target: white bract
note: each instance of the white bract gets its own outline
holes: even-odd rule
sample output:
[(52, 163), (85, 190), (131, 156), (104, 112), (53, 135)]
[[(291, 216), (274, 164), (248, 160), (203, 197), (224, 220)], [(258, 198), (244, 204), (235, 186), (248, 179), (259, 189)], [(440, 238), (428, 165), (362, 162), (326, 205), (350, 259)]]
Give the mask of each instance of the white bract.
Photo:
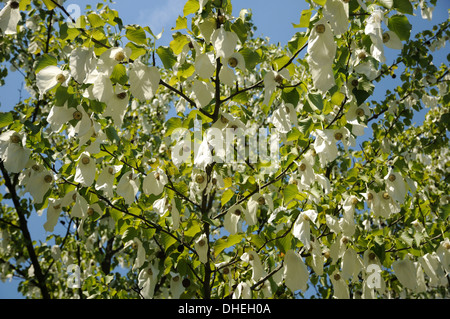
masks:
[(336, 0), (327, 0), (324, 7), (324, 17), (326, 17), (330, 24), (332, 30), (335, 35), (339, 35), (346, 32), (348, 29), (349, 23), (348, 18), (349, 20), (349, 6), (348, 1)]
[(251, 250), (246, 252), (241, 256), (241, 260), (245, 262), (250, 264), (252, 268), (252, 279), (255, 283), (256, 282), (266, 275), (261, 260), (259, 256), (255, 251)]
[(20, 173), (26, 166), (29, 160), (32, 151), (25, 147), (26, 141), (26, 136), (11, 130), (5, 132), (0, 135), (0, 157), (6, 170), (11, 173)]
[(159, 168), (158, 168), (153, 172), (151, 172), (147, 174), (143, 181), (143, 190), (144, 194), (149, 195), (153, 194), (154, 195), (160, 195), (163, 191), (165, 186), (168, 182), (168, 180), (167, 176), (164, 171), (163, 171)]
[(88, 75), (92, 73), (96, 69), (97, 63), (97, 59), (94, 53), (93, 48), (87, 49), (89, 48), (79, 47), (73, 50), (70, 55), (70, 64), (69, 62), (70, 73), (73, 79), (79, 83), (83, 83), (87, 79)]
[(274, 111), (272, 115), (268, 121), (274, 125), (279, 133), (288, 133), (293, 127), (297, 127), (298, 123), (297, 114), (292, 104), (285, 104), (287, 105), (282, 105)]
[(88, 187), (92, 185), (95, 179), (96, 169), (95, 159), (91, 158), (89, 152), (83, 152), (78, 159), (78, 164), (76, 170), (75, 178), (74, 180), (79, 183), (83, 186)]
[(237, 35), (234, 32), (226, 31), (222, 25), (221, 27), (215, 30), (214, 31), (211, 36), (211, 43), (212, 43), (216, 53), (216, 56), (224, 59), (231, 56), (234, 52), (239, 39)]
[(53, 232), (54, 228), (58, 222), (59, 216), (62, 210), (62, 204), (61, 206), (62, 199), (59, 199), (49, 198), (49, 204), (47, 210), (47, 219), (45, 223), (44, 222), (44, 227), (45, 231), (49, 232)]
[(310, 222), (315, 223), (317, 216), (317, 211), (313, 210), (306, 210), (308, 211), (301, 212), (295, 222), (293, 227), (292, 234), (303, 243), (306, 249), (309, 250), (311, 246), (310, 241)]
[(264, 98), (263, 105), (271, 106), (270, 105), (270, 101), (271, 103), (272, 96), (276, 89), (278, 85), (279, 84), (280, 84), (285, 80), (290, 80), (290, 75), (289, 71), (285, 68), (278, 72), (271, 70), (267, 71), (266, 75), (264, 77)]
[(12, 35), (17, 33), (17, 25), (21, 18), (19, 7), (19, 1), (8, 1), (0, 12), (0, 29), (4, 35)]
[(125, 202), (127, 205), (131, 205), (134, 201), (139, 188), (136, 182), (137, 176), (133, 171), (129, 171), (125, 173), (124, 173), (120, 179), (118, 184), (117, 185), (116, 191), (117, 195), (121, 196), (124, 198)]
[(56, 66), (47, 66), (38, 72), (36, 76), (36, 84), (39, 90), (40, 95), (41, 99), (45, 93), (59, 84), (63, 86), (67, 86), (70, 79), (70, 73), (67, 71), (60, 68)]
[(151, 100), (156, 93), (158, 89), (160, 80), (160, 74), (158, 68), (154, 67), (145, 66), (141, 61), (137, 60), (130, 65), (129, 75), (130, 91), (133, 95), (133, 96), (142, 101)]
[(233, 205), (226, 214), (224, 218), (224, 224), (223, 222), (224, 227), (231, 235), (236, 234), (236, 233), (241, 231), (239, 222), (241, 221), (241, 217), (247, 213), (241, 205)]
[(207, 263), (208, 261), (208, 248), (209, 250), (208, 239), (206, 238), (206, 234), (203, 234), (195, 241), (194, 246), (194, 247), (198, 255), (199, 259), (201, 263)]
[(284, 259), (284, 271), (283, 275), (285, 280), (286, 285), (293, 293), (298, 290), (305, 292), (307, 288), (307, 284), (309, 277), (309, 273), (305, 264), (301, 256), (291, 249), (286, 252)]
[(417, 286), (417, 271), (415, 266), (413, 262), (407, 257), (402, 260), (397, 260), (393, 262), (392, 266), (393, 272), (394, 270), (395, 275), (401, 284), (406, 288), (413, 290), (415, 290)]
[(314, 26), (310, 34), (307, 52), (308, 52), (307, 61), (309, 65), (309, 69), (312, 76), (313, 83), (315, 88), (322, 92), (325, 92), (335, 85), (335, 81), (332, 66), (336, 53), (336, 45), (331, 28), (326, 19), (322, 18)]

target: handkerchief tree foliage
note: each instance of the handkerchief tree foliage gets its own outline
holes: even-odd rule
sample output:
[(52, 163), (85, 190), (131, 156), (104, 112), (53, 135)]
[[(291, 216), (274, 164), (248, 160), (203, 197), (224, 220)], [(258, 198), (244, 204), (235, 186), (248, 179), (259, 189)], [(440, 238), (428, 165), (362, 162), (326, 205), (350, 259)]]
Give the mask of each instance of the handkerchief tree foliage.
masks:
[[(309, 8), (299, 13), (299, 24), (294, 23), (291, 40), (283, 46), (255, 36), (251, 10), (239, 10), (231, 0), (188, 0), (170, 32), (173, 38), (166, 47), (148, 26), (126, 25), (105, 1), (87, 9), (78, 17), (71, 16), (64, 0), (3, 0), (0, 16), (0, 80), (4, 84), (9, 66), (22, 74), (30, 97), (19, 102), (12, 111), (0, 113), (1, 199), (0, 222), (0, 274), (2, 281), (20, 278), (19, 291), (28, 298), (425, 298), (448, 297), (450, 264), (449, 217), (450, 210), (449, 175), (449, 65), (433, 63), (433, 54), (446, 45), (450, 36), (449, 21), (436, 21), (434, 28), (413, 34), (409, 19), (414, 13), (431, 20), (436, 0), (407, 1), (307, 0)], [(260, 146), (275, 136), (277, 155), (267, 160), (249, 160), (250, 139), (262, 131), (271, 133), (259, 136)], [(41, 214), (48, 240), (40, 242), (31, 236), (29, 218)], [(225, 141), (206, 134), (213, 127), (223, 136), (238, 129), (246, 130), (247, 140)], [(395, 50), (396, 57), (390, 61), (387, 48)], [(396, 86), (382, 84), (396, 77)], [(229, 160), (229, 155), (239, 155), (241, 160)], [(384, 92), (373, 95), (378, 85)]]

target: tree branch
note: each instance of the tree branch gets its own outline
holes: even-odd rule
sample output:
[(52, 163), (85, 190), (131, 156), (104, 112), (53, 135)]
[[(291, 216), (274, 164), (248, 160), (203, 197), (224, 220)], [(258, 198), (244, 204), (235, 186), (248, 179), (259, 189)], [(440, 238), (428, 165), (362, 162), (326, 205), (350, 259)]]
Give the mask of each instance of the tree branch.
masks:
[(23, 235), (26, 248), (33, 266), (35, 275), (37, 279), (37, 283), (42, 295), (43, 299), (50, 299), (50, 294), (46, 285), (42, 270), (35, 251), (29, 230), (28, 231), (27, 221), (25, 217), (25, 213), (20, 203), (18, 195), (15, 188), (16, 182), (17, 184), (18, 175), (16, 175), (14, 183), (11, 179), (6, 169), (5, 168), (2, 160), (0, 160), (0, 169), (3, 175), (5, 181), (5, 185), (11, 195), (13, 203), (19, 218), (19, 226)]

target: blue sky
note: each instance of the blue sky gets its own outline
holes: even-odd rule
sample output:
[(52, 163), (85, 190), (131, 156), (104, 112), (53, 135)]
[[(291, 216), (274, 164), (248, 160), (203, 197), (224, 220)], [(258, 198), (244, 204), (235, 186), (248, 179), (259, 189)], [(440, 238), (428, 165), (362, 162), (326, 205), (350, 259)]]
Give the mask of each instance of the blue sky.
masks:
[[(238, 15), (240, 10), (244, 8), (251, 8), (255, 24), (258, 28), (256, 36), (268, 36), (273, 43), (286, 44), (294, 33), (305, 29), (294, 29), (291, 23), (298, 23), (301, 11), (307, 8), (306, 2), (297, 0), (233, 0), (234, 14)], [(158, 0), (119, 0), (109, 6), (119, 11), (124, 24), (138, 24), (142, 26), (149, 26), (156, 35), (164, 29), (163, 37), (157, 42), (157, 46), (168, 44), (172, 38), (170, 29), (175, 25), (176, 18), (182, 14), (184, 4), (187, 0), (168, 0), (164, 1)], [(20, 95), (19, 91), (23, 85), (23, 79), (19, 72), (14, 72), (7, 79), (7, 85), (0, 87), (0, 112), (9, 111), (19, 101)], [(407, 16), (413, 26), (412, 36), (423, 29), (430, 28), (435, 24), (445, 21), (448, 17), (448, 0), (438, 0), (438, 6), (434, 11), (432, 23), (422, 19), (419, 12), (415, 17)], [(45, 221), (45, 213), (40, 217), (33, 213), (29, 222), (32, 239), (44, 241), (46, 236), (42, 226)], [(0, 298), (20, 298), (21, 296), (16, 292), (18, 281), (13, 279), (12, 283), (0, 283)], [(385, 89), (392, 89), (400, 83), (398, 79), (384, 79), (382, 85), (378, 85), (375, 92), (376, 100), (383, 100)], [(448, 47), (435, 54), (435, 64), (447, 63), (446, 56), (449, 52)], [(78, 3), (82, 9), (89, 3), (94, 7), (98, 1), (86, 0), (72, 1), (66, 0), (65, 7), (72, 3)], [(386, 55), (388, 63), (394, 60), (399, 52), (387, 49)], [(22, 97), (27, 94), (23, 91)], [(418, 122), (422, 121), (419, 116)]]

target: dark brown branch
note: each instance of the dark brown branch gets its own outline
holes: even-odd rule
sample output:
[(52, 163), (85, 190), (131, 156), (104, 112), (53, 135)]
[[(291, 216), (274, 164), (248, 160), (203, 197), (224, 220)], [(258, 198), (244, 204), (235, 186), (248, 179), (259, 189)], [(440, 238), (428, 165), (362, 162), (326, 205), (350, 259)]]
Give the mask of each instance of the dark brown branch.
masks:
[(18, 195), (15, 188), (18, 178), (17, 174), (13, 183), (6, 169), (5, 168), (2, 160), (0, 160), (0, 169), (3, 175), (5, 181), (5, 185), (7, 188), (10, 194), (19, 219), (19, 226), (24, 238), (24, 242), (32, 264), (34, 268), (34, 272), (37, 279), (37, 285), (39, 288), (44, 299), (50, 299), (50, 294), (46, 285), (45, 281), (40, 264), (33, 246), (33, 242), (30, 234), (25, 216), (26, 215), (20, 203)]

